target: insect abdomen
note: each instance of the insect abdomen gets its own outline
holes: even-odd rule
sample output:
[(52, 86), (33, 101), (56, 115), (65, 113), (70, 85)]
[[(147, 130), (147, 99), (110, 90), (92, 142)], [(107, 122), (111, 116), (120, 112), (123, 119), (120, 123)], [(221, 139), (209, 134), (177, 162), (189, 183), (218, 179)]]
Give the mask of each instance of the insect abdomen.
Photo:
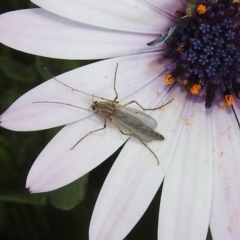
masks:
[(128, 132), (133, 134), (133, 136), (141, 138), (142, 141), (150, 141), (154, 139), (155, 140), (164, 140), (164, 137), (159, 133), (155, 131), (150, 127), (138, 118), (132, 115), (129, 115), (125, 113), (118, 110), (115, 113), (115, 117), (117, 120), (117, 122), (124, 124), (126, 129), (128, 130)]
[(152, 132), (153, 138), (155, 140), (164, 140), (164, 136), (157, 132), (153, 130), (152, 129), (153, 134)]

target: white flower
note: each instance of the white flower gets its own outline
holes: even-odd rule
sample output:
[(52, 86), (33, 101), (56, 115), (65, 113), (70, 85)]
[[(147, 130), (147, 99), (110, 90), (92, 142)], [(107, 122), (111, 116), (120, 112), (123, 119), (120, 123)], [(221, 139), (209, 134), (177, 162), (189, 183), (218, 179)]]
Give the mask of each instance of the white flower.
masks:
[[(131, 230), (144, 213), (162, 182), (164, 180), (160, 209), (158, 238), (167, 240), (176, 239), (206, 239), (209, 223), (213, 239), (238, 239), (240, 235), (240, 193), (239, 182), (240, 172), (239, 149), (240, 141), (238, 123), (236, 119), (239, 112), (239, 102), (234, 103), (235, 115), (232, 108), (223, 111), (216, 104), (207, 110), (198, 96), (191, 95), (180, 86), (175, 86), (169, 90), (162, 80), (162, 74), (169, 62), (160, 52), (153, 52), (160, 47), (149, 47), (145, 44), (152, 41), (174, 24), (161, 9), (174, 14), (176, 10), (184, 11), (185, 5), (183, 1), (129, 0), (118, 1), (76, 0), (61, 0), (55, 1), (35, 0), (34, 2), (43, 8), (18, 11), (5, 14), (0, 17), (1, 42), (9, 46), (25, 52), (49, 57), (71, 59), (91, 59), (117, 57), (118, 58), (106, 60), (57, 76), (58, 79), (77, 89), (110, 99), (114, 99), (113, 82), (116, 64), (120, 64), (117, 75), (117, 88), (121, 104), (135, 99), (145, 107), (156, 107), (174, 97), (174, 101), (162, 110), (150, 113), (158, 122), (157, 131), (161, 132), (165, 138), (163, 142), (153, 141), (147, 144), (159, 158), (159, 166), (149, 150), (134, 138), (130, 138), (119, 155), (107, 177), (95, 206), (90, 227), (90, 239), (123, 239)], [(46, 147), (34, 163), (28, 175), (27, 184), (31, 192), (41, 192), (53, 190), (74, 181), (101, 163), (126, 141), (127, 137), (120, 134), (114, 124), (108, 122), (106, 130), (92, 134), (86, 138), (72, 150), (69, 149), (85, 134), (104, 125), (102, 119), (86, 111), (56, 104), (32, 104), (36, 101), (53, 101), (70, 103), (88, 109), (92, 102), (92, 98), (70, 90), (52, 79), (30, 91), (17, 100), (0, 118), (1, 126), (15, 131), (30, 131), (44, 129), (67, 124)], [(124, 57), (116, 56), (129, 55)]]

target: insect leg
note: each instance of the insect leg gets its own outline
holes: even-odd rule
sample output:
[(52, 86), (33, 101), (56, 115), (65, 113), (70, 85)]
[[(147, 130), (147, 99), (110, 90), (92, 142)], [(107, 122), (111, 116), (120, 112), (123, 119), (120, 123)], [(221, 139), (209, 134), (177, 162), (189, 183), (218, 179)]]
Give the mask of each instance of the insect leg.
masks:
[(157, 161), (157, 162), (159, 166), (159, 161), (155, 153), (142, 141), (138, 139), (144, 146), (145, 144), (145, 147), (147, 147), (155, 157)]
[(115, 101), (118, 97), (118, 94), (116, 88), (116, 77), (118, 68), (118, 64), (117, 62), (116, 71), (115, 69), (114, 83), (114, 90), (116, 95), (113, 101), (114, 103)]
[(79, 140), (70, 150), (72, 150), (85, 138), (92, 133), (102, 130), (104, 130), (106, 128), (106, 124), (107, 118), (105, 118), (104, 122), (104, 126), (101, 128), (91, 131)]
[(124, 133), (120, 127), (115, 123), (117, 127), (121, 133), (121, 134), (134, 137), (140, 141), (145, 147), (149, 149), (149, 150), (155, 157), (157, 161), (157, 162), (159, 166), (159, 161), (157, 156), (156, 155), (144, 142), (137, 138), (133, 135), (128, 133)]
[(168, 104), (173, 101), (173, 99), (168, 102), (158, 107), (154, 108), (143, 108), (137, 101), (133, 100), (123, 105), (124, 106), (126, 106), (133, 103), (137, 104), (141, 109), (145, 111), (146, 110), (156, 110), (167, 105)]

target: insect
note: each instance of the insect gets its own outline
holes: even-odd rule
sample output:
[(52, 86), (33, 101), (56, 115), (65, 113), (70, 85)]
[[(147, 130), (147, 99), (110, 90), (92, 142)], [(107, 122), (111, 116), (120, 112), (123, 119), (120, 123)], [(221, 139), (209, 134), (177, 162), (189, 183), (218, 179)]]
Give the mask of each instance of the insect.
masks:
[(160, 34), (162, 35), (160, 37), (156, 39), (151, 42), (147, 43), (148, 46), (152, 46), (158, 44), (162, 44), (170, 38), (171, 36), (175, 31), (177, 27), (177, 25), (176, 25), (172, 27), (168, 30), (168, 32), (164, 34)]
[(145, 143), (154, 140), (164, 140), (164, 137), (159, 133), (153, 130), (153, 129), (157, 127), (157, 123), (155, 119), (141, 111), (127, 106), (133, 103), (137, 104), (142, 110), (156, 110), (170, 103), (173, 99), (165, 104), (161, 106), (154, 108), (147, 109), (142, 107), (138, 102), (134, 100), (122, 105), (117, 101), (118, 95), (116, 88), (116, 78), (118, 65), (117, 63), (114, 79), (114, 83), (115, 99), (111, 100), (86, 93), (82, 91), (75, 89), (53, 77), (55, 80), (66, 87), (78, 92), (94, 97), (105, 101), (93, 101), (93, 102), (89, 109), (86, 109), (81, 107), (66, 103), (49, 101), (45, 101), (33, 102), (34, 103), (52, 103), (65, 105), (93, 112), (104, 117), (104, 126), (95, 130), (91, 131), (81, 138), (71, 149), (71, 150), (75, 148), (82, 140), (91, 134), (106, 129), (107, 120), (114, 122), (116, 126), (123, 135), (133, 136), (137, 139), (150, 150), (157, 160), (159, 165), (159, 161), (156, 155)]
[(189, 19), (192, 15), (194, 11), (195, 7), (195, 0), (186, 0), (187, 4), (187, 8), (186, 9), (187, 15), (182, 16), (181, 18), (175, 17), (175, 16), (168, 13), (167, 14), (171, 17), (173, 21), (176, 21), (176, 26), (175, 24), (172, 28), (171, 26), (166, 33), (162, 33), (158, 38), (146, 44), (149, 46), (153, 46), (157, 44), (161, 45), (162, 44), (169, 40), (169, 39), (174, 37), (177, 33), (182, 32), (182, 29), (188, 25), (189, 21)]

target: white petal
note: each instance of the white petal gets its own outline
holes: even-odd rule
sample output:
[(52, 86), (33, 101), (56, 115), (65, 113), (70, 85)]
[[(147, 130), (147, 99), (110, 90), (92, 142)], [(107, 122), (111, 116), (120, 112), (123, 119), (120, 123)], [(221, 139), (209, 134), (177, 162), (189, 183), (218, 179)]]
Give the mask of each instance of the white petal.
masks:
[(108, 122), (106, 129), (93, 133), (85, 138), (73, 149), (71, 149), (79, 140), (92, 130), (98, 129), (103, 127), (103, 120), (95, 115), (88, 118), (64, 127), (43, 150), (34, 163), (28, 175), (26, 186), (32, 193), (50, 191), (61, 187), (77, 179), (87, 173), (109, 157), (114, 152), (126, 141), (127, 137), (121, 134), (112, 123)]
[(135, 139), (131, 139), (124, 147), (109, 174), (104, 184), (95, 206), (91, 221), (89, 239), (92, 240), (123, 240), (146, 210), (162, 181), (165, 171), (162, 166), (158, 166), (155, 157), (151, 156), (153, 154)]
[[(153, 141), (147, 144), (158, 157), (160, 163), (158, 166), (155, 156), (140, 142), (134, 138), (129, 139), (114, 164), (103, 186), (94, 209), (90, 227), (90, 240), (122, 240), (126, 236), (141, 217), (149, 205), (160, 185), (167, 169), (173, 152), (176, 147), (177, 140), (174, 136), (179, 136), (181, 130), (183, 109), (179, 104), (184, 100), (185, 97), (177, 88), (169, 92), (169, 98), (175, 97), (174, 101), (163, 109), (152, 112), (159, 124), (157, 129), (165, 129), (165, 140), (160, 142), (158, 141)], [(147, 97), (144, 104), (147, 105), (153, 100), (151, 95), (150, 100)], [(152, 86), (156, 87), (156, 81)], [(174, 120), (170, 120), (174, 114)]]
[[(86, 173), (99, 164), (104, 160), (120, 146), (127, 137), (121, 134), (115, 126), (107, 121), (107, 129), (92, 134), (79, 143), (76, 148), (70, 150), (79, 139), (84, 136), (90, 131), (103, 127), (103, 119), (95, 115), (88, 118), (72, 124), (64, 128), (56, 136), (43, 151), (36, 160), (28, 176), (27, 185), (32, 192), (38, 192), (49, 191), (67, 184), (71, 182)], [(160, 95), (158, 92), (162, 89), (164, 84), (163, 81), (159, 82), (159, 78), (156, 78), (152, 81), (145, 83), (143, 79), (139, 76), (140, 84), (147, 84), (143, 87), (135, 94), (131, 94), (134, 100), (136, 96), (145, 96), (145, 102), (146, 106), (150, 106), (155, 100), (161, 101), (164, 96), (164, 92)], [(129, 87), (132, 83), (128, 80), (128, 86), (119, 82), (119, 93), (124, 93), (120, 95), (128, 95)], [(156, 160), (154, 157), (154, 164), (156, 164)], [(155, 111), (162, 114), (164, 112)]]
[[(51, 12), (59, 15), (79, 22), (110, 29), (134, 32), (149, 33), (153, 33), (160, 34), (159, 29), (163, 26), (169, 25), (170, 21), (166, 17), (161, 14), (163, 13), (146, 2), (139, 0), (123, 0), (119, 1), (105, 0), (53, 0), (49, 1), (45, 0), (31, 0), (36, 4), (41, 7)], [(176, 4), (172, 2), (172, 7)]]
[[(6, 112), (1, 115), (1, 126), (12, 130), (21, 131), (29, 131), (45, 129), (62, 125), (79, 120), (85, 117), (92, 113), (87, 111), (59, 104), (32, 103), (38, 101), (53, 101), (57, 102), (68, 103), (88, 109), (92, 103), (92, 97), (72, 90), (64, 86), (55, 80), (52, 79), (31, 90), (21, 97), (14, 103), (10, 107)], [(164, 69), (164, 59), (160, 65), (159, 60), (161, 57), (159, 53), (148, 53), (107, 60), (99, 62), (68, 72), (56, 77), (59, 80), (76, 89), (98, 96), (110, 99), (114, 99), (115, 93), (113, 87), (116, 68), (118, 62), (117, 81), (117, 89), (119, 96), (119, 100), (123, 99), (145, 85), (161, 73)]]
[[(235, 240), (239, 239), (240, 233), (240, 163), (239, 158), (240, 154), (239, 145), (240, 147), (239, 127), (234, 115), (230, 108), (227, 112), (220, 109), (214, 109), (212, 120), (213, 132), (213, 143), (214, 165), (214, 179), (213, 198), (211, 218), (211, 223), (210, 225), (213, 239), (224, 240)], [(239, 110), (237, 107), (235, 110)]]
[(158, 8), (163, 10), (168, 13), (175, 16), (176, 15), (176, 11), (185, 11), (185, 8), (186, 4), (185, 0), (160, 0), (162, 1), (156, 0), (146, 0), (146, 2), (150, 3)]
[(198, 102), (193, 99), (189, 99), (187, 111), (183, 118), (184, 123), (180, 137), (170, 165), (164, 181), (163, 189), (160, 208), (159, 220), (158, 239), (165, 240), (187, 239), (202, 240), (206, 239), (210, 216), (210, 212), (212, 197), (212, 167), (213, 169), (212, 154), (211, 116), (202, 102)]
[(42, 9), (30, 9), (6, 13), (0, 16), (0, 39), (1, 43), (18, 50), (29, 53), (47, 57), (66, 59), (101, 59), (137, 53), (153, 51), (160, 47), (150, 47), (146, 44), (159, 36), (152, 34), (146, 34), (123, 32), (108, 30), (69, 20), (48, 12)]

